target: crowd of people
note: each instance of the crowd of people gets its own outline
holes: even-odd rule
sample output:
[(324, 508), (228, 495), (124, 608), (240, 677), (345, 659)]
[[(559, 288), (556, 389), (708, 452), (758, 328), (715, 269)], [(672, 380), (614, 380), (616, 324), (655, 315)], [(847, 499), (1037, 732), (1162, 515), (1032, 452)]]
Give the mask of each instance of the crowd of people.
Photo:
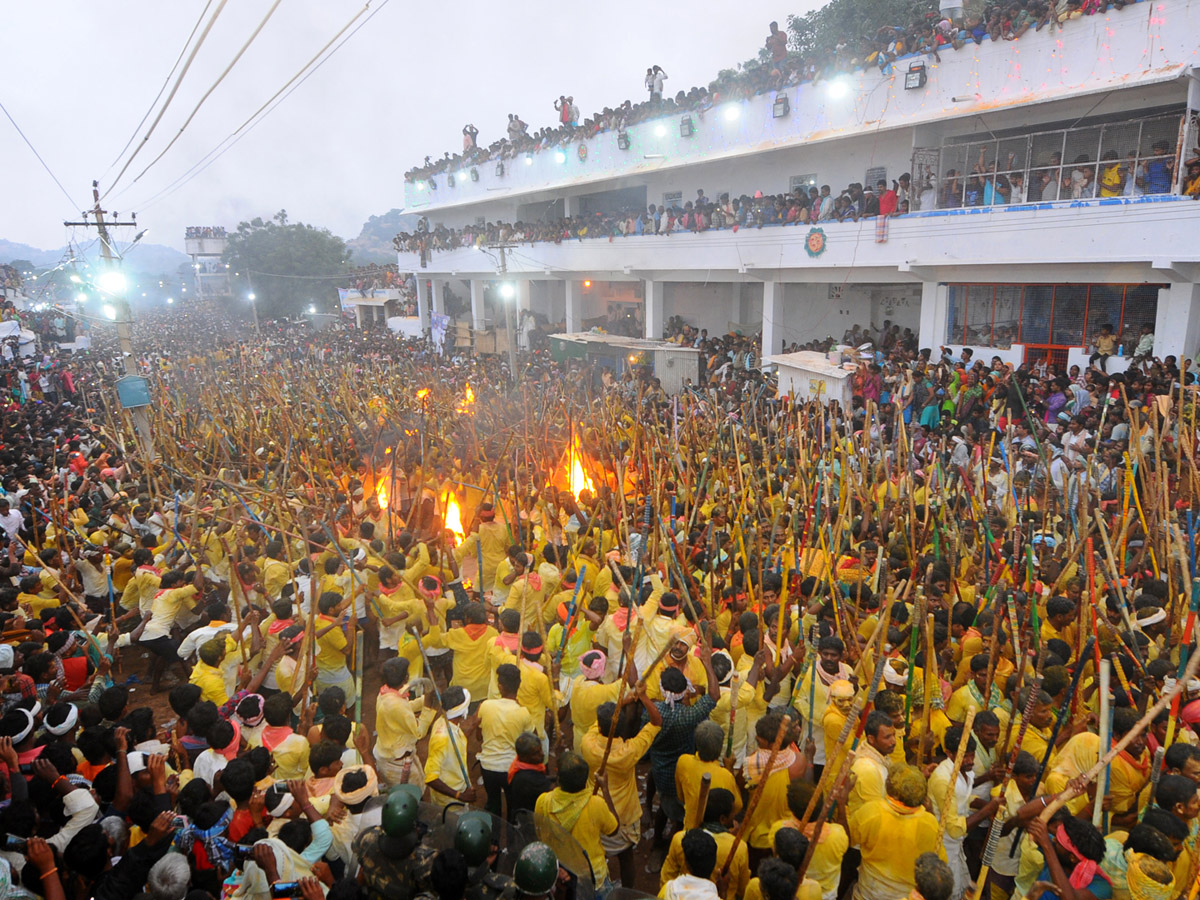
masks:
[(185, 232), (185, 238), (190, 239), (217, 238), (226, 238), (226, 229), (222, 226), (187, 226)]
[(14, 266), (7, 264), (0, 264), (0, 290), (6, 295), (9, 291), (15, 295), (21, 291), (23, 284), (23, 279), (21, 274)]
[(462, 153), (445, 152), (440, 160), (427, 156), (423, 164), (405, 171), (405, 181), (412, 182), (492, 161), (506, 161), (522, 154), (543, 152), (612, 131), (620, 131), (646, 120), (692, 112), (702, 115), (716, 104), (738, 102), (804, 83), (831, 79), (840, 75), (872, 68), (885, 70), (899, 59), (924, 55), (940, 61), (939, 53), (989, 41), (1015, 41), (1031, 30), (1067, 29), (1071, 20), (1135, 6), (1143, 0), (1011, 0), (985, 4), (980, 12), (965, 13), (966, 3), (929, 0), (927, 12), (907, 24), (885, 24), (871, 35), (849, 35), (809, 53), (789, 52), (787, 31), (772, 21), (760, 60), (740, 68), (723, 70), (709, 85), (678, 91), (672, 98), (664, 90), (667, 73), (655, 65), (646, 71), (647, 100), (639, 102), (628, 100), (582, 119), (573, 97), (561, 96), (554, 103), (558, 124), (533, 130), (517, 115), (510, 112), (505, 135), (483, 147), (478, 142), (479, 131), (472, 123), (464, 127)]
[(617, 211), (602, 211), (548, 221), (507, 223), (491, 222), (454, 229), (441, 224), (432, 227), (424, 218), (416, 231), (399, 233), (392, 242), (398, 251), (419, 254), (424, 265), (432, 253), (496, 243), (532, 243), (635, 236), (702, 232), (771, 226), (804, 225), (904, 215), (917, 208), (934, 208), (934, 187), (928, 178), (914, 188), (909, 172), (890, 183), (881, 179), (872, 188), (853, 182), (835, 196), (829, 185), (800, 186), (788, 193), (732, 196), (723, 193), (714, 200), (698, 188), (696, 198), (667, 205), (654, 204)]
[(1195, 579), (1196, 426), (1192, 361), (1146, 356), (1125, 374), (1014, 366), (924, 347), (892, 323), (847, 333), (861, 355), (850, 406), (781, 397), (753, 336), (714, 337), (674, 320), (672, 339), (705, 350), (705, 378), (670, 397), (642, 362), (620, 372), (528, 352), (513, 373), (500, 358), (440, 356), (427, 342), (295, 323), (239, 327), (204, 302), (139, 320), (134, 337), (138, 365), (152, 383), (153, 455), (115, 400), (111, 382), (124, 370), (111, 329), (99, 328), (67, 391), (21, 395), (5, 407), (0, 483), (0, 886), (8, 898), (213, 898), (605, 898), (613, 889), (676, 900), (1005, 900), (1177, 900), (1200, 884), (1200, 768)]

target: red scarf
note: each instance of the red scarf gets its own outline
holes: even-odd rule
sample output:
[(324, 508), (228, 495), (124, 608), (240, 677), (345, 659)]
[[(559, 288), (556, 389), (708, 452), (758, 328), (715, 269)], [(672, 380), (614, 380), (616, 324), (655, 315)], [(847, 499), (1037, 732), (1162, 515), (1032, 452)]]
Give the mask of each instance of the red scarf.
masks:
[(516, 758), (508, 769), (508, 780), (510, 784), (515, 776), (519, 771), (535, 771), (545, 773), (546, 769), (544, 763), (535, 764), (524, 762)]
[(486, 624), (469, 624), (464, 626), (464, 629), (469, 638), (473, 640), (477, 640), (483, 636), (489, 626)]

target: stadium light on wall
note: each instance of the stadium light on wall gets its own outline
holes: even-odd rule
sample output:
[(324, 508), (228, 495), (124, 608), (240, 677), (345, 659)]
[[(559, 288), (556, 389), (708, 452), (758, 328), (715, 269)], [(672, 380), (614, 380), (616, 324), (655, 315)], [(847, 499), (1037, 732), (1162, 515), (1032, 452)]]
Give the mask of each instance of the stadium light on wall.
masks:
[(692, 118), (689, 116), (683, 116), (680, 121), (680, 135), (685, 138), (693, 136), (694, 131), (694, 126)]
[(925, 87), (927, 80), (927, 70), (924, 62), (914, 62), (910, 64), (904, 80), (904, 88), (907, 90), (915, 90)]
[(774, 100), (772, 108), (772, 114), (773, 118), (782, 118), (788, 116), (790, 112), (790, 101), (787, 93), (779, 93)]
[(428, 182), (431, 190), (436, 191), (437, 189), (437, 184), (435, 178), (430, 178)]
[(566, 153), (561, 150), (557, 150), (554, 155), (554, 160), (556, 164), (561, 165), (565, 164), (567, 158)]
[(667, 132), (666, 126), (661, 123), (655, 127), (655, 135), (660, 138), (665, 137)]
[(525, 165), (529, 166), (533, 165), (533, 158), (531, 154), (527, 154), (525, 157)]
[(448, 186), (452, 188), (455, 187), (456, 182), (454, 174), (447, 175), (447, 182)]
[(723, 113), (724, 119), (728, 122), (735, 122), (740, 118), (741, 112), (740, 104), (732, 103), (725, 106)]
[(618, 149), (625, 151), (630, 149), (631, 143), (628, 133), (624, 131), (618, 132), (617, 143)]
[(470, 177), (471, 181), (475, 182), (479, 182), (479, 174), (477, 168), (473, 167), (470, 171)]
[(503, 161), (498, 161), (495, 170), (495, 175), (498, 177), (503, 177), (505, 173), (505, 169)]

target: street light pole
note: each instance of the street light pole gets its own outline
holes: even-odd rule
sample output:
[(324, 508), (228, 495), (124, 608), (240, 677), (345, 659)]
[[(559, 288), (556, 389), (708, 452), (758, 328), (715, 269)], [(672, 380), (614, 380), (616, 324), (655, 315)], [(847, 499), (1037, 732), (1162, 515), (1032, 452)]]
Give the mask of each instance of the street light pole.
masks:
[(256, 334), (260, 334), (259, 318), (257, 312), (256, 295), (252, 292), (248, 294), (248, 299), (251, 303), (253, 316), (254, 326)]

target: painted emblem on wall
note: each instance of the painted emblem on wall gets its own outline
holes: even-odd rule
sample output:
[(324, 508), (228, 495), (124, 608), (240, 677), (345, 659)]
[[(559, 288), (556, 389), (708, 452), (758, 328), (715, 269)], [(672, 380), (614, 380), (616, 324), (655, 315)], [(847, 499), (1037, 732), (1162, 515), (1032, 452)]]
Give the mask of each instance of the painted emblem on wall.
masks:
[(806, 238), (806, 249), (810, 257), (814, 258), (819, 256), (825, 251), (827, 242), (825, 232), (820, 227), (813, 227), (809, 232)]

